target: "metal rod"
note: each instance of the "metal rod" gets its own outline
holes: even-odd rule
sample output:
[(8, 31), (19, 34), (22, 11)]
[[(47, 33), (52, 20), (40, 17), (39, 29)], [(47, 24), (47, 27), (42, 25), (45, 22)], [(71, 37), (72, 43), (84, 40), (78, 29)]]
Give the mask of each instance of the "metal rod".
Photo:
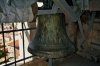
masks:
[(49, 66), (53, 66), (52, 59), (53, 58), (49, 58)]
[[(23, 53), (24, 63), (25, 65), (25, 50), (24, 39), (24, 31), (22, 31), (23, 41)], [(22, 29), (24, 29), (24, 25), (22, 21)]]
[[(16, 63), (17, 63), (24, 60), (28, 59), (33, 57), (34, 56), (31, 56), (27, 57), (24, 59), (17, 60)], [(8, 66), (14, 64), (15, 62), (16, 61), (9, 63), (3, 66)]]
[[(16, 66), (16, 50), (15, 46), (16, 48), (15, 43), (15, 33), (13, 31), (13, 35), (14, 47), (14, 54), (15, 62), (15, 66)], [(14, 23), (12, 23), (13, 29), (14, 31)]]
[[(15, 61), (11, 62), (12, 63), (8, 63), (6, 62), (7, 58), (6, 55), (4, 56), (5, 60), (5, 64), (2, 65), (5, 66), (9, 66), (13, 64), (17, 64), (18, 62), (23, 61), (24, 61), (25, 64), (25, 60), (29, 58), (32, 58), (34, 56), (25, 57), (24, 55), (25, 58), (18, 60), (16, 60), (16, 54), (15, 45), (16, 47), (15, 42), (15, 33), (14, 32), (20, 31), (24, 31), (22, 32), (24, 33), (25, 30), (35, 30), (37, 28), (27, 28), (21, 29), (23, 28), (15, 30), (14, 29), (12, 30), (6, 30), (8, 31), (4, 30), (4, 24), (6, 23), (1, 23), (2, 32), (1, 30), (0, 32), (2, 35), (3, 39), (3, 43), (4, 47), (3, 46), (4, 50), (5, 51), (6, 51), (5, 38), (5, 33), (9, 33), (12, 32), (13, 34), (14, 42), (14, 51), (15, 57)], [(13, 29), (14, 27), (14, 23), (12, 23)], [(23, 39), (24, 41), (24, 36)], [(23, 44), (24, 44), (24, 43), (23, 42)], [(24, 47), (24, 46), (23, 45), (23, 47)], [(23, 49), (23, 51), (24, 51), (24, 50)], [(16, 65), (16, 66), (17, 66), (18, 65)], [(23, 35), (24, 35), (24, 34), (23, 34)]]
[[(15, 32), (27, 30), (34, 30), (38, 28), (24, 28), (26, 29), (21, 29), (13, 30), (1, 31), (0, 32), (0, 33), (4, 33)], [(69, 24), (66, 23), (65, 25), (67, 26)]]
[(5, 33), (14, 32), (27, 30), (35, 30), (37, 28), (25, 28), (27, 29), (23, 29), (13, 30), (1, 31), (0, 32), (1, 33)]
[[(3, 41), (4, 49), (4, 53), (6, 51), (5, 48), (5, 40), (4, 33), (2, 33)], [(7, 61), (6, 56), (6, 52), (5, 55), (5, 66), (7, 64), (6, 59)], [(4, 28), (3, 23), (2, 22), (2, 31), (4, 31), (3, 27)]]

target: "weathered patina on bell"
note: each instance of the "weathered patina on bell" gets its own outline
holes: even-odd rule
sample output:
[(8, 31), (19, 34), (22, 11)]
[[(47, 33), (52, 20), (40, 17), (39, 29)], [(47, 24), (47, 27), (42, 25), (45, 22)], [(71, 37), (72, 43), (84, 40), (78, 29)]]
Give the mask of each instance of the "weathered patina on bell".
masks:
[(66, 30), (64, 20), (64, 15), (62, 14), (52, 14), (48, 15), (39, 15), (38, 18), (39, 19), (38, 22), (38, 26), (36, 35), (34, 39), (29, 45), (28, 50), (31, 54), (44, 57), (50, 58), (54, 58), (63, 57), (74, 52), (75, 50), (74, 46), (73, 44), (69, 42), (69, 39), (66, 33)]

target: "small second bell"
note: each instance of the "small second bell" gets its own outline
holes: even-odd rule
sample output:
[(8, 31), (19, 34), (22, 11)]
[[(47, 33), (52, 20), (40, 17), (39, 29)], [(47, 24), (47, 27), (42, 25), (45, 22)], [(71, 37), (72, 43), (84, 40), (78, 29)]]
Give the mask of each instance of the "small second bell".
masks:
[(68, 54), (70, 54), (74, 52), (75, 50), (74, 45), (69, 42), (69, 39), (66, 33), (66, 30), (64, 20), (64, 15), (62, 14), (51, 14), (49, 15), (41, 15), (37, 18), (39, 19), (38, 22), (38, 26), (36, 35), (34, 39), (29, 45), (28, 50), (31, 54), (39, 56), (41, 56), (49, 58), (54, 58), (63, 57), (67, 55)]

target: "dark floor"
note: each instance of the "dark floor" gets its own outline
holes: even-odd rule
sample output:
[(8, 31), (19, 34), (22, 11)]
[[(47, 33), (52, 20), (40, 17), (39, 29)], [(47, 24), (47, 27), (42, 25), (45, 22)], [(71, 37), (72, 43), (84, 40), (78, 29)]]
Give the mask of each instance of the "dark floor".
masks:
[(76, 54), (77, 55), (73, 55), (72, 57), (66, 59), (62, 62), (56, 64), (58, 65), (55, 66), (100, 66), (100, 63), (96, 63), (88, 60)]

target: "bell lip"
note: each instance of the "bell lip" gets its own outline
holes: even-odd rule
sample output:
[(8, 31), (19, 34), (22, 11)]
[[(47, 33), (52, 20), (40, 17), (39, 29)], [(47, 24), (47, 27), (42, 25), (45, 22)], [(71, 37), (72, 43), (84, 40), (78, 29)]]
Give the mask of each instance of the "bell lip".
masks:
[(75, 51), (75, 47), (71, 47), (70, 49), (66, 50), (64, 50), (56, 52), (47, 52), (41, 51), (37, 51), (29, 47), (28, 48), (28, 52), (32, 54), (33, 55), (42, 57), (51, 58), (58, 58), (65, 57), (65, 56), (73, 54)]

